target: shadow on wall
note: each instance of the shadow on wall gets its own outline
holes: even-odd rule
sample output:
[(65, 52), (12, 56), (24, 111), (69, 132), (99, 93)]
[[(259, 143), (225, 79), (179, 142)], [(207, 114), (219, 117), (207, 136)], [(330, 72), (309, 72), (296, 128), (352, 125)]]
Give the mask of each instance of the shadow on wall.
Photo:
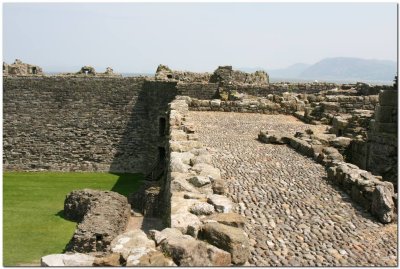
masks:
[(143, 173), (143, 165), (146, 153), (146, 143), (143, 142), (147, 135), (146, 128), (146, 124), (147, 115), (145, 105), (146, 97), (142, 87), (137, 96), (133, 96), (129, 102), (133, 102), (134, 104), (131, 111), (125, 128), (117, 145), (114, 146), (116, 153), (115, 153), (110, 167), (108, 172), (117, 174), (122, 173), (132, 173), (139, 172)]
[(168, 128), (168, 126), (158, 126), (165, 124), (164, 120), (167, 116), (168, 105), (175, 97), (177, 93), (176, 82), (165, 82), (145, 81), (141, 89), (138, 94), (136, 102), (134, 105), (125, 129), (119, 142), (116, 146), (116, 151), (109, 172), (114, 173), (141, 173), (145, 175), (149, 173), (151, 169), (155, 165), (159, 158), (160, 148), (166, 147), (166, 136), (159, 128)]
[[(120, 193), (126, 196), (131, 193), (139, 189), (144, 180), (154, 180), (153, 174), (158, 171), (164, 171), (164, 168), (160, 169), (160, 165), (165, 165), (159, 161), (165, 158), (165, 150), (168, 140), (168, 104), (173, 101), (177, 93), (177, 82), (145, 81), (137, 96), (123, 134), (116, 148), (116, 152), (113, 159), (109, 172), (120, 176), (112, 190)], [(133, 177), (128, 173), (140, 173), (140, 177)], [(147, 217), (144, 218), (144, 224), (147, 224)], [(154, 221), (149, 219), (148, 224)], [(133, 185), (136, 188), (132, 189)]]
[[(127, 196), (133, 192), (138, 191), (144, 180), (151, 180), (155, 171), (161, 163), (160, 160), (165, 158), (165, 149), (167, 144), (168, 132), (169, 128), (167, 119), (168, 113), (168, 104), (174, 99), (177, 94), (177, 82), (163, 82), (145, 81), (141, 89), (138, 94), (136, 102), (133, 107), (121, 139), (119, 143), (116, 147), (116, 151), (109, 172), (119, 176), (117, 181), (111, 190)], [(161, 219), (156, 219), (145, 214), (141, 228), (145, 230), (157, 228), (161, 228), (164, 226)], [(139, 174), (130, 174), (128, 173), (141, 173)], [(164, 169), (159, 170), (164, 172)]]

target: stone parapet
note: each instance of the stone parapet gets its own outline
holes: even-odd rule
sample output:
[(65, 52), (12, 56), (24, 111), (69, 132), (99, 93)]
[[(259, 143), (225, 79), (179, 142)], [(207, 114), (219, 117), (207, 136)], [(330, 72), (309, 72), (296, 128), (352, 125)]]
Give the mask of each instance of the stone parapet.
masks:
[[(221, 178), (220, 170), (211, 165), (211, 154), (198, 140), (193, 124), (188, 116), (190, 98), (179, 96), (170, 104), (169, 117), (169, 141), (167, 150), (168, 168), (167, 178), (165, 183), (166, 189), (166, 203), (170, 203), (168, 226), (188, 235), (192, 238), (202, 239), (218, 248), (231, 254), (231, 263), (236, 264), (245, 264), (249, 256), (249, 239), (242, 229), (243, 221), (238, 214), (233, 213), (234, 203), (224, 195), (225, 191), (224, 183)], [(211, 222), (220, 224), (212, 230), (207, 225)], [(230, 223), (236, 223), (239, 218), (240, 224), (233, 228)], [(214, 240), (213, 235), (220, 239)]]
[(393, 200), (395, 196), (392, 183), (383, 181), (369, 172), (361, 169), (356, 165), (345, 162), (343, 157), (338, 150), (332, 147), (322, 145), (319, 143), (309, 139), (304, 139), (292, 136), (284, 136), (277, 134), (270, 134), (266, 131), (261, 131), (258, 138), (261, 142), (277, 144), (286, 144), (302, 154), (313, 159), (326, 167), (328, 175), (327, 179), (344, 190), (354, 201), (362, 206), (378, 219), (381, 223), (389, 223), (393, 221), (395, 216), (395, 204)]

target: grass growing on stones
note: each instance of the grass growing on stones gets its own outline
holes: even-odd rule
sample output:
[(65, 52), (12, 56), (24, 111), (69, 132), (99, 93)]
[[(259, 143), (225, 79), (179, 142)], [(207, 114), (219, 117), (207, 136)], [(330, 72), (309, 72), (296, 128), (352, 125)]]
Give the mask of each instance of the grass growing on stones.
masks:
[(126, 196), (127, 194), (137, 190), (143, 177), (139, 174), (82, 173), (30, 172), (6, 172), (3, 176), (3, 266), (30, 265), (39, 265), (41, 256), (56, 253), (61, 253), (71, 238), (76, 227), (76, 223), (64, 219), (62, 214), (63, 204), (66, 194), (73, 190), (87, 188), (103, 190), (112, 190)]

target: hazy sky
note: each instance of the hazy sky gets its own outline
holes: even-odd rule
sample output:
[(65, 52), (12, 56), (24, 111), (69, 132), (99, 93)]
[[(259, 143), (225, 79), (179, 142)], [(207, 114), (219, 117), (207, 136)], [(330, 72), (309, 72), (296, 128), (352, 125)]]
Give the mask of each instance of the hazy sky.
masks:
[(83, 65), (92, 65), (101, 73), (107, 65), (113, 67), (116, 72), (154, 72), (158, 64), (163, 63), (176, 70), (213, 71), (219, 65), (232, 65), (236, 67), (261, 67), (271, 69), (285, 67), (298, 62), (314, 63), (326, 57), (357, 57), (369, 59), (384, 59), (397, 61), (397, 3), (223, 3), (64, 3), (5, 3), (3, 7), (3, 60), (9, 63), (18, 58), (25, 62), (40, 65), (47, 71), (75, 71)]

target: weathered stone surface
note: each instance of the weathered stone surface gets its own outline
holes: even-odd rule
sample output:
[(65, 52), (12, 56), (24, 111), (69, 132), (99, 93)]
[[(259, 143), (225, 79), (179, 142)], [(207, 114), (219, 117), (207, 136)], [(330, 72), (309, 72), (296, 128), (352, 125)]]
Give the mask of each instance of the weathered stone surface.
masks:
[(86, 214), (94, 204), (92, 199), (97, 199), (100, 194), (98, 190), (83, 189), (85, 190), (77, 190), (72, 192), (67, 195), (64, 204), (64, 215), (67, 219), (78, 222), (82, 221)]
[(231, 200), (225, 196), (215, 194), (208, 197), (207, 202), (213, 205), (215, 209), (216, 212), (223, 213), (227, 213), (231, 212), (232, 208), (233, 208), (233, 204)]
[(206, 201), (207, 199), (206, 200), (206, 196), (205, 194), (193, 193), (185, 193), (183, 197), (185, 198), (183, 199), (191, 199), (202, 200)]
[(170, 166), (171, 172), (175, 172), (184, 173), (188, 172), (190, 167), (188, 164), (184, 164), (182, 160), (182, 159), (172, 155), (172, 154), (176, 152), (172, 152), (171, 155)]
[(201, 222), (197, 216), (188, 212), (186, 213), (181, 213), (171, 214), (171, 227), (178, 229), (183, 233), (186, 234), (188, 229), (188, 226), (198, 226), (198, 228), (201, 224)]
[(198, 202), (191, 206), (190, 211), (192, 213), (196, 215), (209, 215), (213, 213), (214, 213), (214, 206), (210, 204), (203, 202)]
[(275, 133), (273, 133), (269, 134), (270, 131), (260, 131), (258, 138), (261, 142), (275, 144), (285, 144), (288, 142), (286, 138), (285, 140), (285, 137), (279, 134)]
[(126, 266), (138, 266), (140, 262), (140, 259), (150, 253), (157, 250), (153, 249), (144, 247), (136, 247), (138, 248), (131, 249), (129, 253), (129, 255), (126, 259)]
[[(395, 208), (393, 200), (393, 188), (390, 188), (384, 185), (378, 185), (373, 193), (372, 198), (372, 202), (371, 209), (372, 213), (378, 217), (380, 221), (384, 223), (388, 223), (392, 221), (394, 213), (394, 208)], [(388, 182), (387, 182), (386, 184), (392, 184)]]
[(214, 99), (213, 101), (212, 99), (210, 103), (211, 107), (220, 107), (221, 105), (221, 100), (219, 99)]
[(208, 154), (203, 154), (196, 156), (191, 159), (191, 165), (195, 165), (201, 163), (210, 164), (212, 163), (212, 159), (211, 154), (210, 154), (206, 153)]
[(188, 235), (181, 235), (179, 236), (172, 236), (162, 241), (161, 246), (162, 251), (166, 253), (170, 256), (177, 265), (182, 266), (226, 266), (230, 265), (231, 261), (231, 256), (229, 253), (215, 247), (204, 242), (197, 240), (192, 237)]
[(200, 163), (196, 164), (190, 169), (195, 172), (202, 176), (208, 176), (215, 180), (220, 180), (221, 178), (221, 174), (219, 169), (212, 166), (213, 165), (202, 163)]
[[(68, 244), (67, 250), (74, 251), (83, 252), (104, 251), (108, 250), (110, 244), (113, 239), (126, 228), (130, 214), (130, 207), (128, 203), (127, 198), (117, 193), (110, 191), (100, 191), (85, 189), (84, 190), (74, 191), (69, 194), (66, 199), (64, 209), (68, 212), (68, 216), (79, 218), (84, 210), (88, 210), (83, 219), (78, 225), (72, 238)], [(79, 214), (74, 214), (75, 208)], [(83, 207), (78, 203), (84, 203)]]
[(182, 130), (172, 129), (170, 135), (170, 141), (185, 141), (187, 137), (187, 134)]
[(226, 187), (224, 181), (221, 179), (217, 180), (213, 179), (212, 184), (212, 189), (215, 195), (216, 194), (222, 195), (226, 193)]
[(199, 191), (191, 184), (187, 181), (188, 175), (189, 174), (177, 173), (172, 173), (171, 176), (171, 192), (178, 192), (182, 191), (195, 193), (199, 193)]
[(93, 266), (102, 266), (100, 267), (108, 266), (112, 266), (114, 267), (121, 266), (121, 261), (122, 263), (123, 259), (121, 259), (121, 255), (118, 253), (112, 253), (108, 255), (100, 258), (95, 258), (94, 263), (93, 261)]
[(192, 150), (193, 149), (199, 148), (202, 147), (201, 143), (198, 141), (193, 140), (189, 140), (187, 141), (170, 141), (170, 147), (171, 151), (176, 152), (187, 152)]
[(216, 246), (231, 253), (232, 257), (232, 263), (237, 264), (244, 264), (248, 260), (250, 252), (249, 249), (249, 240), (246, 234), (241, 229), (226, 225), (218, 223), (206, 223), (202, 228), (199, 233), (199, 237)]
[(161, 267), (165, 267), (176, 266), (176, 265), (172, 260), (172, 259), (165, 257), (163, 253), (159, 251), (152, 251), (140, 257), (138, 263), (131, 257), (132, 256), (128, 257), (129, 264), (126, 265), (129, 266), (144, 266)]
[(268, 74), (263, 71), (257, 71), (254, 73), (247, 73), (237, 70), (233, 70), (232, 66), (219, 66), (210, 77), (210, 82), (216, 82), (223, 83), (223, 85), (236, 84), (246, 84), (265, 85), (269, 83), (269, 78)]
[(68, 267), (84, 266), (88, 267), (92, 266), (95, 259), (95, 257), (84, 254), (79, 253), (76, 253), (72, 254), (53, 254), (45, 256), (41, 258), (41, 266), (45, 267), (50, 266), (70, 266)]
[(334, 147), (341, 148), (345, 148), (349, 146), (352, 140), (351, 138), (345, 137), (337, 137), (331, 141), (331, 145)]
[(161, 190), (160, 182), (156, 181), (145, 181), (137, 191), (128, 195), (128, 202), (130, 203), (131, 207), (137, 210), (142, 214), (147, 217), (159, 217), (162, 213), (162, 209), (160, 199), (162, 193)]
[(130, 253), (134, 250), (138, 248), (155, 249), (155, 242), (147, 238), (147, 235), (143, 231), (139, 229), (135, 229), (124, 233), (115, 238), (111, 243), (111, 251), (115, 253), (120, 253), (126, 260)]
[(232, 213), (221, 213), (212, 215), (206, 218), (208, 219), (205, 220), (210, 221), (215, 221), (222, 224), (234, 227), (240, 228), (244, 228), (245, 222), (246, 222), (246, 218), (236, 213), (230, 212)]
[[(189, 165), (191, 161), (192, 158), (194, 158), (194, 154), (193, 154), (189, 152), (181, 152), (183, 153), (175, 152), (171, 152), (171, 157), (170, 155), (171, 160), (176, 159), (180, 159), (183, 164)], [(177, 172), (179, 172), (178, 170)]]
[(211, 184), (211, 181), (209, 177), (207, 176), (193, 176), (195, 177), (191, 177), (188, 181), (193, 185), (196, 187), (200, 187), (204, 186), (208, 184)]
[(161, 231), (153, 230), (152, 231), (153, 240), (155, 241), (157, 246), (161, 244), (162, 241), (170, 237), (174, 237), (182, 235), (182, 233), (179, 229), (173, 228), (166, 228)]
[(132, 250), (126, 260), (126, 266), (152, 266), (156, 267), (169, 266), (176, 266), (176, 265), (171, 259), (167, 257), (161, 252), (155, 249), (147, 248), (143, 247), (139, 247), (139, 248), (132, 249)]

